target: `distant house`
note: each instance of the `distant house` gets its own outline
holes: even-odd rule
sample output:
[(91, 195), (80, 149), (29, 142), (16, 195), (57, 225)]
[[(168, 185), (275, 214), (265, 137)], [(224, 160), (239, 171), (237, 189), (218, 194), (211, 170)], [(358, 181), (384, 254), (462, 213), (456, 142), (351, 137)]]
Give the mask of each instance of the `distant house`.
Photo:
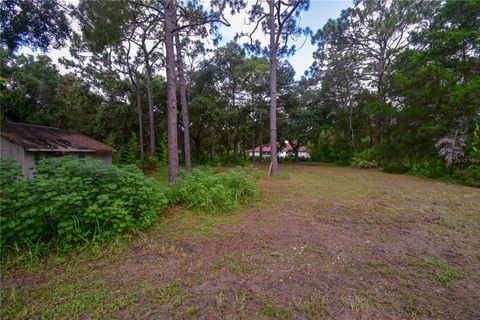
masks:
[[(293, 157), (295, 156), (294, 152), (294, 148), (289, 144), (286, 145), (286, 146), (282, 148), (278, 148), (277, 153), (278, 151), (278, 157), (283, 158), (289, 157)], [(300, 146), (298, 150), (298, 157), (301, 158), (309, 158), (310, 156), (305, 146)], [(271, 152), (270, 145), (263, 145), (262, 148), (262, 154), (263, 156), (268, 158), (271, 156)], [(253, 149), (248, 150), (248, 153), (251, 158), (252, 154), (256, 157), (260, 157), (260, 146), (258, 146)]]
[(0, 125), (0, 146), (2, 159), (11, 158), (15, 159), (20, 164), (24, 177), (31, 177), (35, 166), (40, 159), (51, 157), (60, 157), (69, 155), (76, 159), (84, 158), (86, 157), (102, 161), (107, 164), (111, 164), (112, 160), (113, 149), (106, 145), (86, 136), (76, 132), (50, 127), (10, 122), (2, 122)]

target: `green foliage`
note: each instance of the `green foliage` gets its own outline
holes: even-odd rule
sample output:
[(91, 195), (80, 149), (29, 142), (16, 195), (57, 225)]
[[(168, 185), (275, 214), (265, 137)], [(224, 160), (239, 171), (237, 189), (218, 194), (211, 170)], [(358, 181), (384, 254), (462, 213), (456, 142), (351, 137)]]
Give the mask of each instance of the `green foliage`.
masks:
[(139, 145), (138, 143), (136, 134), (132, 132), (130, 138), (126, 147), (125, 158), (126, 163), (131, 164), (135, 164), (139, 157)]
[(375, 149), (371, 148), (369, 148), (355, 154), (352, 158), (352, 164), (350, 164), (354, 167), (361, 168), (369, 169), (367, 168), (378, 168), (378, 163), (376, 159), (377, 155)]
[[(474, 185), (478, 185), (478, 164), (480, 163), (478, 117), (480, 110), (480, 79), (475, 69), (479, 62), (479, 20), (474, 18), (480, 14), (479, 1), (463, 1), (425, 2), (418, 4), (403, 1), (391, 3), (367, 0), (356, 1), (352, 7), (342, 12), (340, 18), (328, 22), (313, 38), (318, 44), (312, 71), (316, 81), (321, 81), (319, 96), (321, 109), (327, 111), (325, 119), (330, 120), (329, 128), (322, 131), (317, 140), (310, 139), (309, 144), (313, 160), (340, 163), (347, 162), (354, 166), (367, 168), (380, 166), (387, 172), (404, 173)], [(376, 56), (370, 53), (377, 50), (375, 42), (365, 40), (380, 37), (386, 46)], [(317, 120), (317, 125), (306, 126), (313, 132), (323, 123)], [(418, 23), (423, 20), (431, 22), (427, 28)], [(375, 148), (375, 158), (369, 155), (371, 148)], [(447, 169), (444, 160), (453, 167)], [(383, 68), (381, 73), (375, 73), (379, 68)]]
[(161, 163), (161, 162), (156, 156), (152, 155), (146, 155), (143, 160), (138, 161), (137, 163), (140, 168), (146, 172), (152, 172), (156, 170), (160, 167)]
[(480, 163), (480, 124), (476, 123), (473, 133), (470, 138), (467, 142), (467, 149), (468, 149), (467, 153), (470, 158), (470, 161), (474, 163)]
[(237, 167), (225, 173), (214, 173), (211, 169), (205, 168), (193, 169), (190, 174), (182, 173), (177, 184), (173, 186), (170, 195), (170, 201), (174, 203), (181, 203), (190, 208), (208, 212), (217, 211), (227, 211), (235, 209), (242, 203), (254, 198), (257, 192), (255, 181), (258, 176), (257, 170), (252, 168)]
[(164, 193), (153, 179), (145, 177), (139, 169), (133, 166), (119, 167), (85, 159), (76, 161), (69, 157), (59, 159), (45, 159), (39, 162), (34, 179), (10, 180), (2, 190), (1, 199), (1, 238), (0, 247), (4, 249), (13, 245), (24, 246), (28, 243), (44, 243), (52, 241), (66, 247), (94, 240), (104, 240), (118, 233), (130, 230), (144, 228), (151, 225), (157, 216), (166, 206), (168, 201)]
[(426, 158), (422, 160), (409, 160), (409, 159), (386, 161), (382, 161), (382, 170), (386, 172), (400, 174), (406, 173), (417, 176), (465, 184), (472, 186), (480, 187), (480, 165), (473, 163), (468, 164), (466, 167), (447, 167), (441, 159), (437, 158)]
[(16, 160), (12, 159), (0, 159), (0, 192), (4, 192), (5, 188), (7, 188), (15, 182), (19, 178), (22, 176), (20, 168)]
[(118, 148), (117, 144), (115, 142), (115, 135), (114, 133), (110, 133), (105, 140), (104, 143), (111, 147), (115, 150), (114, 154), (112, 156), (112, 162), (113, 164), (117, 164), (121, 163), (123, 154), (123, 150), (122, 148)]
[[(237, 157), (237, 159), (232, 155), (225, 155), (225, 154), (213, 158), (206, 162), (206, 165), (216, 167), (232, 167), (248, 165), (248, 161), (244, 160), (242, 160)], [(258, 160), (258, 157), (255, 158)]]
[(21, 47), (26, 46), (30, 47), (34, 49), (39, 48), (45, 51), (52, 44), (59, 46), (64, 44), (70, 33), (70, 28), (67, 16), (67, 12), (62, 2), (55, 0), (30, 1), (14, 0), (5, 0), (0, 3), (0, 16), (2, 17), (0, 21), (0, 43), (2, 47), (7, 47), (10, 52), (13, 52)]
[(474, 186), (476, 187), (480, 187), (480, 164), (474, 164), (461, 171), (460, 181), (468, 185)]
[(350, 161), (352, 155), (352, 151), (347, 140), (341, 137), (336, 134), (334, 128), (330, 128), (321, 131), (318, 138), (314, 143), (309, 146), (309, 150), (311, 153), (311, 157), (313, 161), (329, 162), (336, 163), (342, 165), (348, 165)]
[(168, 159), (168, 153), (167, 136), (164, 134), (163, 133), (159, 142), (160, 147), (159, 160), (159, 164), (164, 165), (164, 166), (167, 165)]

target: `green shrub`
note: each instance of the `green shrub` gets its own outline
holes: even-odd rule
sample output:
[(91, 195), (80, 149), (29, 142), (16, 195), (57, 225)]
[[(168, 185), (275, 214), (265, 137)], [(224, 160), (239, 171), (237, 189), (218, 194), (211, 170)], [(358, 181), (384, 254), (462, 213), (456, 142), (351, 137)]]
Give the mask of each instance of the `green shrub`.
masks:
[(46, 159), (39, 162), (34, 178), (30, 179), (13, 180), (3, 188), (0, 201), (1, 237), (0, 246), (3, 250), (7, 246), (54, 241), (65, 247), (95, 239), (103, 240), (119, 232), (143, 228), (151, 225), (161, 210), (165, 208), (168, 202), (165, 194), (153, 179), (145, 177), (139, 169), (134, 166), (119, 167), (111, 165), (105, 165), (97, 161), (83, 159), (78, 161), (67, 157), (60, 159)]
[(161, 163), (159, 159), (153, 155), (146, 155), (143, 160), (141, 160), (137, 161), (137, 166), (141, 168), (144, 172), (148, 173), (156, 171), (159, 167), (160, 167)]
[(462, 173), (462, 178), (461, 178), (464, 183), (471, 186), (480, 187), (480, 165), (475, 164), (466, 168)]
[(258, 176), (256, 170), (252, 168), (245, 168), (237, 167), (225, 173), (214, 173), (211, 169), (203, 168), (193, 169), (191, 173), (187, 174), (182, 171), (178, 183), (173, 186), (169, 195), (171, 203), (182, 203), (188, 208), (204, 211), (228, 211), (237, 208), (239, 204), (255, 197), (256, 195), (256, 188), (255, 181)]
[(353, 156), (351, 165), (352, 167), (368, 169), (373, 168), (378, 168), (378, 162), (375, 160), (364, 160), (354, 157)]
[(405, 173), (417, 176), (464, 184), (472, 186), (480, 187), (480, 164), (472, 163), (464, 167), (455, 167), (453, 166), (447, 167), (444, 162), (436, 158), (427, 159), (420, 161), (405, 160), (386, 161), (382, 162), (382, 170), (386, 172), (400, 174)]
[(395, 161), (386, 161), (382, 162), (382, 171), (390, 173), (401, 174), (409, 172), (410, 168), (410, 164), (404, 161), (397, 160)]
[(359, 168), (378, 168), (379, 166), (378, 162), (376, 159), (377, 155), (375, 150), (373, 149), (366, 149), (362, 151), (355, 154), (352, 158), (351, 162), (351, 166)]
[(22, 175), (20, 168), (17, 163), (16, 160), (12, 159), (0, 159), (0, 192), (6, 188), (10, 185), (14, 183), (14, 181), (21, 177)]

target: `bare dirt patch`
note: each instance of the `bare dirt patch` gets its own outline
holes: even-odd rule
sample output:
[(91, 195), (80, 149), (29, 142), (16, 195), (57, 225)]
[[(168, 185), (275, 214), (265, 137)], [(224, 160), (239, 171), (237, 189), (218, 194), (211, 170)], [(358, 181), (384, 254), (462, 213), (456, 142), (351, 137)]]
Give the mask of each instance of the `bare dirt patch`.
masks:
[(149, 232), (110, 244), (87, 249), (84, 253), (66, 255), (64, 263), (58, 263), (58, 256), (39, 262), (36, 268), (10, 270), (2, 275), (2, 318), (100, 318), (173, 319), (178, 318), (225, 319), (479, 319), (480, 283), (480, 190), (412, 177), (330, 166), (285, 165), (281, 169), (289, 172), (290, 178), (285, 180), (265, 179), (259, 181), (260, 199), (230, 214), (203, 214), (175, 208)]

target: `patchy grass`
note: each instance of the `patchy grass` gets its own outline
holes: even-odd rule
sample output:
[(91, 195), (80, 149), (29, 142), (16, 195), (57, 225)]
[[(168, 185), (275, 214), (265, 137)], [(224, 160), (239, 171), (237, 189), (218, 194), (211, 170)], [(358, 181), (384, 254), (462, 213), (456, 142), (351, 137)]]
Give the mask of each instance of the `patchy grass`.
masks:
[(299, 297), (293, 299), (293, 303), (294, 309), (301, 312), (305, 314), (308, 319), (327, 319), (332, 318), (332, 314), (327, 305), (325, 299), (317, 294), (310, 294), (304, 298)]
[(281, 172), (277, 175), (276, 176), (272, 176), (270, 177), (271, 179), (282, 180), (286, 180), (290, 179), (290, 175), (289, 172), (283, 171)]
[(57, 252), (40, 259), (33, 251), (13, 261), (2, 261), (0, 319), (44, 318), (53, 319), (137, 319), (142, 318), (193, 319), (197, 318), (264, 319), (384, 319), (471, 319), (480, 318), (480, 312), (477, 306), (480, 295), (480, 213), (478, 206), (480, 189), (458, 186), (415, 177), (387, 174), (375, 171), (307, 164), (297, 165), (282, 165), (281, 170), (288, 173), (288, 179), (260, 179), (258, 200), (229, 213), (201, 213), (177, 207), (172, 208), (148, 231), (119, 236), (109, 243), (87, 245), (74, 252)]
[(445, 261), (441, 259), (429, 259), (420, 261), (416, 260), (409, 260), (408, 263), (409, 266), (417, 267), (417, 269), (421, 269), (421, 275), (435, 283), (441, 284), (446, 287), (450, 287), (452, 282), (461, 280), (465, 278), (466, 274), (458, 271), (453, 268)]
[(262, 300), (262, 304), (260, 307), (260, 313), (263, 315), (273, 319), (285, 319), (283, 320), (291, 319), (292, 317), (291, 311), (288, 309), (274, 305), (273, 298), (269, 295), (265, 295)]

